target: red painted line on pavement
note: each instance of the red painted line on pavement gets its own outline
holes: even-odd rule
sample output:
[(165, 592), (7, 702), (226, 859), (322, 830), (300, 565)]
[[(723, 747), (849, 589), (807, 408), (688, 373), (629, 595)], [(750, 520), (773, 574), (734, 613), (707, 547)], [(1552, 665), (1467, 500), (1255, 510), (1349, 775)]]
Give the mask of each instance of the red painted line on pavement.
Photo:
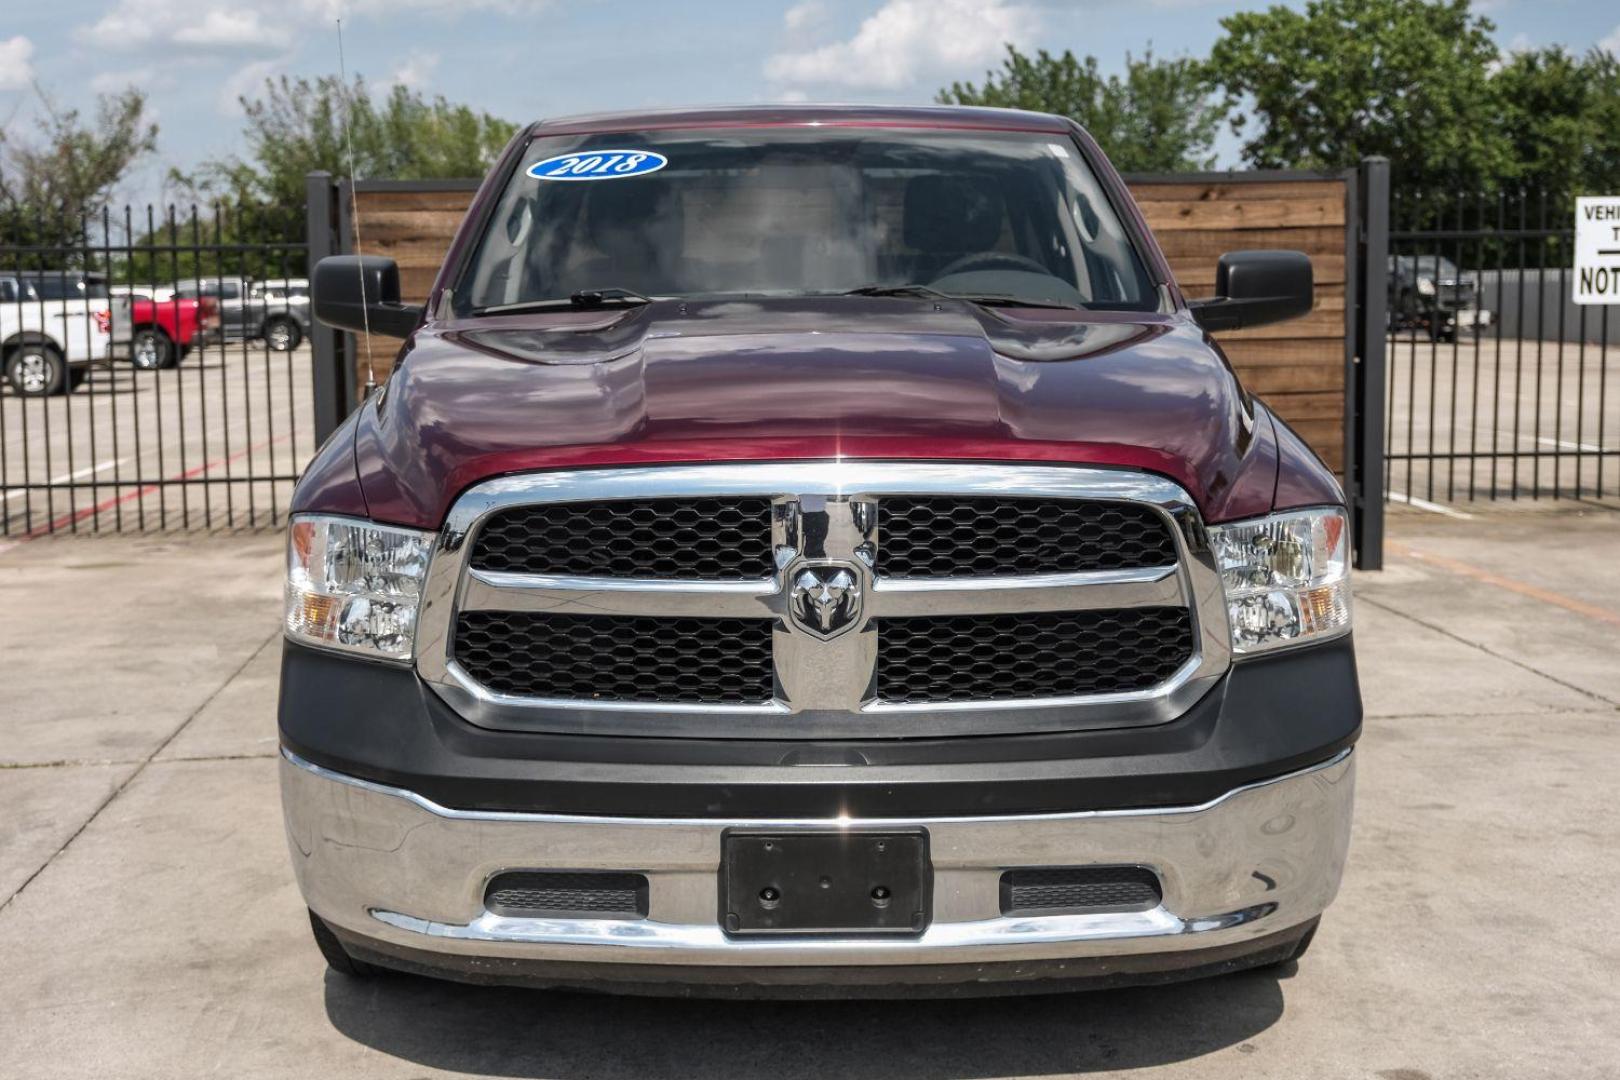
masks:
[[(17, 545), (51, 533), (127, 502), (157, 492), (165, 483), (191, 479), (285, 440), (291, 436), (285, 434), (272, 439), (266, 440), (225, 457), (219, 458), (126, 493), (62, 516), (23, 535), (11, 544), (0, 546), (0, 552)], [(249, 482), (247, 477), (230, 477), (229, 482)]]
[(1386, 550), (1522, 596), (1603, 622), (1620, 626), (1620, 615), (1612, 610), (1513, 578), (1507, 577), (1450, 557), (1419, 551), (1406, 544), (1394, 541), (1386, 541)]

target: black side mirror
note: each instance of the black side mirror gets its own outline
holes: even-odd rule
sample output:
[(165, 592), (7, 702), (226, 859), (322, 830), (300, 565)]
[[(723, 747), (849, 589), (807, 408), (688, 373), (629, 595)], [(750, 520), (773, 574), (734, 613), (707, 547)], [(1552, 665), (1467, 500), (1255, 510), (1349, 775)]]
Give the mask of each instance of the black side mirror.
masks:
[(1222, 255), (1218, 262), (1215, 297), (1191, 301), (1189, 307), (1202, 327), (1211, 332), (1236, 330), (1291, 319), (1308, 313), (1313, 307), (1313, 274), (1309, 257), (1302, 252), (1282, 250), (1233, 251)]
[(400, 303), (399, 267), (392, 259), (376, 256), (341, 255), (323, 258), (316, 265), (311, 281), (312, 311), (319, 321), (335, 328), (359, 332), (365, 331), (400, 338), (408, 336), (422, 320), (425, 307)]

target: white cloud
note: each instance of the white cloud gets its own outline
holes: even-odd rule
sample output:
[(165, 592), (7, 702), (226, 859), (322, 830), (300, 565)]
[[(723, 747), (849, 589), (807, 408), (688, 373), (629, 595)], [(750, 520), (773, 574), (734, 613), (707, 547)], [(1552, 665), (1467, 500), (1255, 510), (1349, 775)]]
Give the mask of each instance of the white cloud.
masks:
[(1598, 47), (1609, 52), (1617, 58), (1620, 58), (1620, 25), (1617, 25), (1610, 34), (1599, 42)]
[(799, 32), (815, 28), (824, 22), (828, 14), (826, 4), (819, 0), (804, 0), (788, 9), (784, 16), (784, 24), (789, 31)]
[(964, 76), (978, 74), (978, 67), (998, 61), (1007, 43), (1026, 43), (1040, 23), (1032, 6), (1000, 0), (890, 0), (862, 22), (852, 39), (808, 50), (776, 53), (765, 62), (765, 75), (779, 83), (895, 90), (931, 75)]
[(223, 116), (241, 116), (243, 112), (240, 99), (245, 96), (251, 98), (259, 96), (266, 80), (275, 75), (285, 62), (285, 57), (251, 62), (242, 66), (230, 75), (221, 86), (216, 101), (216, 110)]
[(552, 0), (112, 0), (98, 19), (76, 27), (75, 34), (80, 41), (99, 49), (113, 51), (162, 50), (166, 57), (179, 52), (190, 55), (240, 51), (276, 52), (287, 47), (299, 33), (331, 28), (338, 15), (350, 20), (409, 11), (453, 17), (467, 12), (528, 13), (546, 7)]
[(440, 54), (412, 50), (394, 70), (384, 85), (398, 85), (413, 90), (420, 90), (430, 82), (441, 60)]
[(173, 77), (167, 72), (161, 72), (150, 66), (143, 66), (131, 69), (108, 71), (97, 74), (90, 81), (90, 89), (98, 94), (119, 92), (128, 87), (133, 86), (148, 90), (160, 87), (172, 86), (174, 82)]
[(295, 6), (311, 18), (330, 22), (341, 16), (347, 20), (357, 17), (395, 13), (405, 10), (451, 15), (466, 12), (479, 11), (506, 14), (532, 13), (550, 6), (552, 0), (293, 0)]
[(76, 29), (76, 36), (87, 44), (108, 51), (132, 51), (149, 47), (205, 53), (233, 50), (273, 50), (286, 46), (291, 32), (284, 8), (278, 15), (273, 5), (256, 0), (229, 5), (212, 0), (117, 0), (97, 21)]
[(206, 12), (200, 22), (177, 28), (172, 37), (176, 44), (209, 48), (255, 48), (284, 46), (288, 40), (288, 30), (284, 23), (279, 26), (268, 25), (262, 21), (258, 12), (249, 9), (227, 11), (213, 10)]
[(19, 35), (5, 40), (0, 40), (0, 91), (28, 89), (35, 75), (31, 61), (35, 46), (28, 38)]
[(1487, 72), (1494, 76), (1511, 62), (1516, 55), (1532, 51), (1536, 47), (1526, 32), (1519, 32), (1514, 35), (1505, 46), (1499, 46), (1495, 57), (1486, 63)]

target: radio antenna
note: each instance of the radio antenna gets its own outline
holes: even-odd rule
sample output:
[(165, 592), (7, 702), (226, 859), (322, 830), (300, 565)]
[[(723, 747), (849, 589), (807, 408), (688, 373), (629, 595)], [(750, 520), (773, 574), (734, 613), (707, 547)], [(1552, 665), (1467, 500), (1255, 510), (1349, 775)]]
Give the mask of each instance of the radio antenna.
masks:
[[(349, 181), (350, 216), (353, 227), (355, 256), (362, 256), (360, 220), (356, 187), (355, 158), (352, 139), (352, 101), (346, 71), (343, 43), (342, 20), (340, 15), (336, 20), (338, 49), (343, 102), (342, 119), (346, 150)], [(369, 308), (365, 292), (366, 277), (363, 265), (356, 261), (362, 300), (361, 310), (365, 344), (366, 378), (364, 398), (368, 398), (376, 388), (369, 321)]]

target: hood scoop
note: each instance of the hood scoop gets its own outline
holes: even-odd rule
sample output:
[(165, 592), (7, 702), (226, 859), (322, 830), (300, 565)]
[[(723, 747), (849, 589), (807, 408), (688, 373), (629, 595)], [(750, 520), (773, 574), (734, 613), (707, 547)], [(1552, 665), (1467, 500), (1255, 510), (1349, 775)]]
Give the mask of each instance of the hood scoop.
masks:
[[(807, 348), (829, 348), (839, 337), (871, 341), (898, 334), (920, 342), (937, 335), (982, 339), (993, 351), (1009, 359), (1032, 362), (1068, 361), (1105, 354), (1156, 335), (1164, 328), (1135, 321), (1141, 314), (1087, 313), (1042, 309), (1036, 318), (1014, 317), (966, 303), (898, 298), (823, 297), (765, 301), (663, 301), (605, 312), (560, 311), (501, 317), (444, 333), (445, 339), (497, 356), (546, 365), (585, 365), (613, 363), (668, 339), (712, 342), (717, 338), (803, 337)], [(693, 356), (698, 350), (677, 348), (672, 351)], [(733, 351), (729, 344), (717, 347), (720, 352)]]

